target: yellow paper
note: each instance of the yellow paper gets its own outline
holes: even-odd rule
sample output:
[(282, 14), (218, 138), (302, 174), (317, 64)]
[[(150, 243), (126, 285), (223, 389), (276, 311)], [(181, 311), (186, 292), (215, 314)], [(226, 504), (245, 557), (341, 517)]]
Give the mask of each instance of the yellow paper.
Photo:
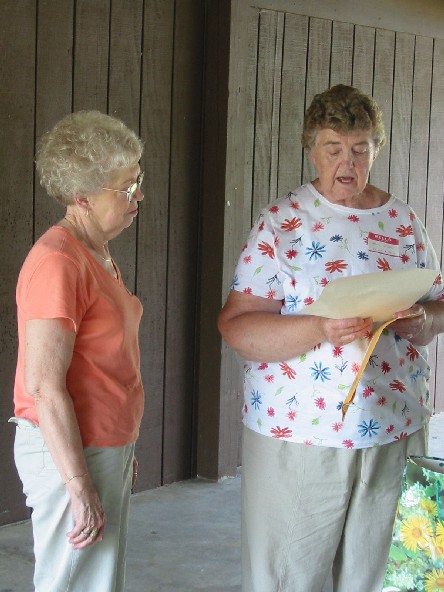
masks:
[(392, 318), (394, 313), (408, 309), (430, 290), (438, 274), (436, 270), (413, 268), (372, 273), (335, 279), (327, 284), (318, 300), (302, 309), (299, 313), (337, 319), (358, 317), (363, 318), (371, 317), (374, 322), (383, 322)]

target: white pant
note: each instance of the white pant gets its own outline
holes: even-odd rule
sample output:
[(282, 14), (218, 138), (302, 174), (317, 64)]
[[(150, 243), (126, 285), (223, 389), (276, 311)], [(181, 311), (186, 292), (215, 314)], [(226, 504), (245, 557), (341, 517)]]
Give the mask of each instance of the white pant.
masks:
[(27, 505), (32, 508), (32, 521), (34, 541), (35, 565), (34, 580), (35, 592), (122, 592), (124, 588), (127, 529), (134, 449), (133, 444), (124, 447), (106, 448), (89, 447), (84, 449), (89, 471), (99, 494), (105, 512), (106, 522), (103, 540), (95, 545), (81, 550), (74, 550), (65, 536), (73, 527), (69, 496), (44, 442), (40, 429), (28, 421), (16, 418), (11, 420), (17, 423), (14, 451), (17, 470), (22, 481)]
[(333, 589), (337, 592), (381, 592), (405, 463), (407, 454), (424, 454), (425, 438), (423, 429), (406, 439), (383, 446), (358, 450), (338, 449), (298, 444), (270, 438), (244, 428), (242, 482), (242, 592), (322, 592), (333, 569)]

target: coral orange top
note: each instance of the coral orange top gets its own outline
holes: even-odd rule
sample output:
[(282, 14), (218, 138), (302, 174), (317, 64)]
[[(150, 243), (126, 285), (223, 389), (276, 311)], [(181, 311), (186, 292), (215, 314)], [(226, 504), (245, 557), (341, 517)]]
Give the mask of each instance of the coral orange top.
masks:
[(116, 265), (117, 279), (113, 278), (78, 241), (63, 227), (53, 226), (38, 240), (26, 258), (20, 273), (16, 291), (19, 345), (14, 393), (15, 415), (32, 421), (38, 425), (38, 419), (33, 399), (26, 391), (24, 384), (24, 354), (26, 321), (33, 319), (67, 318), (72, 321), (76, 335), (72, 360), (67, 376), (67, 389), (72, 398), (84, 446), (110, 447), (127, 445), (137, 440), (143, 409), (143, 389), (141, 380), (138, 330), (143, 308), (139, 300), (126, 289)]

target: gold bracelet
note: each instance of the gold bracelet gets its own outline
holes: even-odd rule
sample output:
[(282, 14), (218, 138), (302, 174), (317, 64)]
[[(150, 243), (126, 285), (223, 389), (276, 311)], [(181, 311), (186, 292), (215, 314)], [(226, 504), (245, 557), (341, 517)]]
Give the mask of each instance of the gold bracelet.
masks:
[(86, 473), (78, 475), (74, 475), (69, 478), (68, 480), (64, 482), (65, 485), (69, 483), (71, 481), (76, 478), (80, 478), (84, 477), (88, 475), (88, 472), (86, 472)]

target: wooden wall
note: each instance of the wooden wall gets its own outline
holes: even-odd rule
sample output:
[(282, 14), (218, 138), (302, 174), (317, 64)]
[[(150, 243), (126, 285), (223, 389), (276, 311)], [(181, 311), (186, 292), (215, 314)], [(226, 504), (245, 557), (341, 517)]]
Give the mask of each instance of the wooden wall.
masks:
[(13, 426), (5, 422), (12, 413), (12, 395), (16, 354), (15, 285), (20, 266), (34, 240), (64, 212), (44, 194), (34, 175), (33, 160), (36, 139), (66, 113), (81, 109), (98, 109), (120, 118), (143, 137), (146, 149), (140, 166), (145, 170), (144, 199), (137, 222), (110, 245), (130, 289), (135, 291), (145, 307), (140, 336), (143, 378), (146, 392), (146, 409), (137, 450), (140, 464), (138, 490), (190, 477), (194, 472), (196, 325), (196, 299), (198, 276), (198, 239), (199, 217), (202, 77), (205, 10), (201, 0), (4, 0), (0, 4), (0, 129), (0, 177), (2, 181), (0, 228), (0, 250), (2, 257), (2, 281), (0, 285), (0, 434), (1, 448), (0, 525), (27, 516), (12, 458)]
[[(443, 202), (444, 162), (441, 137), (444, 126), (444, 12), (442, 2), (435, 0), (376, 0), (372, 3), (343, 0), (338, 2), (291, 0), (232, 0), (228, 110), (224, 218), (222, 303), (228, 292), (236, 262), (253, 220), (263, 206), (313, 177), (314, 173), (303, 152), (300, 140), (304, 112), (315, 94), (337, 83), (351, 84), (374, 96), (383, 109), (388, 141), (375, 162), (370, 181), (410, 203), (425, 223), (439, 258), (443, 253)], [(242, 399), (240, 360), (222, 344), (222, 365), (214, 378), (208, 395), (220, 388), (220, 440), (229, 444), (220, 448), (220, 465), (230, 464), (239, 450), (239, 437), (233, 426), (234, 410), (238, 410)], [(442, 337), (430, 347), (433, 373), (431, 385), (437, 411), (444, 411), (444, 367), (437, 362), (443, 358), (444, 344)], [(208, 244), (203, 234), (203, 252)]]

